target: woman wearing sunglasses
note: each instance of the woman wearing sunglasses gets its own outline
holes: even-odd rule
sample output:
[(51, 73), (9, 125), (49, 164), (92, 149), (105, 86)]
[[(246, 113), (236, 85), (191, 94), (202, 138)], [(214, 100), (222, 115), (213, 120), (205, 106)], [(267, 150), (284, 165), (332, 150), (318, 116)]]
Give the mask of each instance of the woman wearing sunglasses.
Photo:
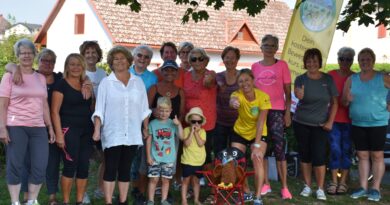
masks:
[(92, 144), (92, 139), (93, 125), (90, 119), (92, 115), (92, 98), (84, 99), (83, 95), (81, 91), (82, 85), (86, 77), (86, 65), (83, 55), (72, 53), (65, 59), (64, 78), (55, 85), (52, 98), (51, 113), (53, 123), (57, 138), (56, 142), (59, 148), (63, 150), (63, 167), (61, 181), (61, 185), (63, 197), (63, 204), (70, 204), (70, 195), (74, 177), (76, 177), (76, 204), (81, 204), (86, 190), (89, 166), (89, 159), (93, 149)]
[(266, 122), (268, 111), (271, 107), (270, 99), (268, 95), (254, 87), (254, 77), (250, 69), (242, 69), (239, 73), (237, 79), (239, 90), (232, 93), (230, 100), (230, 106), (233, 108), (238, 110), (238, 118), (234, 125), (234, 133), (231, 139), (231, 146), (237, 148), (244, 153), (246, 152), (247, 145), (250, 145), (251, 151), (251, 159), (253, 163), (255, 174), (256, 190), (255, 194), (254, 205), (262, 205), (263, 203), (261, 199), (261, 191), (264, 180), (264, 173), (263, 160), (267, 145), (266, 137), (267, 135), (267, 129)]
[[(327, 193), (331, 195), (336, 194), (343, 194), (347, 193), (348, 189), (346, 182), (347, 176), (352, 163), (351, 156), (351, 144), (350, 135), (351, 121), (349, 117), (349, 112), (348, 107), (343, 106), (342, 101), (342, 96), (344, 85), (347, 79), (352, 73), (351, 68), (355, 54), (355, 52), (352, 48), (344, 47), (338, 51), (338, 63), (340, 69), (331, 71), (328, 74), (332, 76), (339, 94), (338, 99), (338, 107), (332, 129), (329, 134), (330, 152), (329, 162), (328, 166), (331, 171), (331, 181), (327, 187)], [(338, 173), (341, 173), (341, 178), (337, 177)]]
[(217, 88), (215, 78), (216, 75), (214, 71), (211, 71), (206, 68), (209, 62), (209, 57), (203, 48), (194, 48), (189, 55), (189, 60), (191, 65), (193, 69), (190, 71), (185, 73), (184, 78), (184, 87), (183, 87), (185, 98), (185, 112), (187, 113), (191, 108), (196, 107), (200, 107), (203, 111), (204, 114), (207, 119), (206, 123), (203, 127), (207, 133), (207, 138), (205, 146), (207, 155), (205, 164), (211, 163), (211, 156), (213, 137), (213, 132), (215, 127), (216, 119), (216, 98)]

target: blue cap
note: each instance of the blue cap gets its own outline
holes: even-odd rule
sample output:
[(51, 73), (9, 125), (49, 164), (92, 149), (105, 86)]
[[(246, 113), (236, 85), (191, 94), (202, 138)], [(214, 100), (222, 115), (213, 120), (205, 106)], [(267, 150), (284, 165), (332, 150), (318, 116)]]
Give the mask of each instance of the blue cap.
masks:
[(172, 60), (167, 60), (166, 62), (165, 60), (161, 68), (161, 69), (170, 68), (168, 67), (173, 68), (177, 70), (178, 70), (179, 67), (178, 66), (176, 62)]

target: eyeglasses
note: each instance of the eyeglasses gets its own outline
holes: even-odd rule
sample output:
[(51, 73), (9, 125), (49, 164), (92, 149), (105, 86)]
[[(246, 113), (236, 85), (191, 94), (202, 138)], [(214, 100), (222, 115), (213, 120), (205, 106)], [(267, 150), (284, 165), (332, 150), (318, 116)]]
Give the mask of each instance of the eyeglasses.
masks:
[(353, 58), (339, 57), (338, 60), (342, 62), (345, 62), (343, 61), (348, 62), (352, 62), (353, 60)]
[(203, 120), (190, 120), (191, 124), (197, 124), (195, 123), (202, 124), (203, 122)]
[(202, 56), (200, 57), (191, 57), (190, 60), (192, 62), (196, 62), (197, 61), (202, 62), (206, 59)]
[(264, 44), (260, 47), (267, 49), (276, 48), (276, 45), (272, 44)]
[(139, 54), (138, 52), (137, 57), (140, 58), (150, 59), (150, 56), (148, 55), (144, 55), (140, 53)]
[(50, 64), (54, 65), (55, 63), (55, 61), (54, 60), (40, 59), (40, 62), (46, 64)]
[(25, 55), (23, 56), (29, 56), (35, 54), (32, 52), (22, 52), (18, 54), (20, 55), (19, 56)]
[(190, 53), (190, 51), (181, 51), (180, 50), (179, 55), (186, 55)]

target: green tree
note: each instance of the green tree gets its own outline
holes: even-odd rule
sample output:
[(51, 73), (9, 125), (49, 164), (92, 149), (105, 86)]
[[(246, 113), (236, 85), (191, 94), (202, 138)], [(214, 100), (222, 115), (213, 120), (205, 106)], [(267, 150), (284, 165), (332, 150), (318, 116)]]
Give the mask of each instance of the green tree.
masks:
[(17, 62), (17, 59), (14, 53), (13, 47), (14, 45), (19, 39), (24, 38), (31, 38), (24, 35), (18, 35), (12, 34), (14, 35), (10, 35), (7, 39), (5, 39), (1, 42), (0, 43), (0, 79), (3, 75), (5, 70), (5, 65), (10, 62)]
[[(359, 25), (363, 25), (367, 26), (371, 24), (379, 25), (382, 24), (389, 28), (390, 26), (390, 0), (348, 0), (347, 5), (341, 13), (342, 17), (336, 28), (347, 32), (352, 22), (357, 21)], [(206, 10), (198, 10), (200, 4), (204, 4), (217, 10), (225, 6), (225, 0), (172, 0), (177, 4), (189, 6), (183, 15), (182, 20), (183, 25), (191, 19), (195, 22), (204, 20), (208, 20), (209, 16)], [(234, 0), (233, 6), (233, 10), (245, 10), (250, 16), (254, 16), (261, 13), (261, 12), (268, 4), (272, 0)], [(116, 0), (116, 4), (123, 5), (129, 5), (132, 11), (139, 12), (142, 6), (139, 0)], [(307, 0), (301, 0), (299, 4)]]

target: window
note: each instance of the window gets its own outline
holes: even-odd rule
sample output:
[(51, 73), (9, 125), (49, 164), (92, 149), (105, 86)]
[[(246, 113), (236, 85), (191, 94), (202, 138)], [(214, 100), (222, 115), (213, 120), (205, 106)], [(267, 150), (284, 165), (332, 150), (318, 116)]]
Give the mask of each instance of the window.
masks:
[(84, 34), (85, 17), (85, 14), (76, 14), (75, 17), (75, 25), (74, 30), (75, 28), (75, 34)]
[(382, 24), (378, 26), (378, 38), (385, 38), (387, 33), (386, 27)]

